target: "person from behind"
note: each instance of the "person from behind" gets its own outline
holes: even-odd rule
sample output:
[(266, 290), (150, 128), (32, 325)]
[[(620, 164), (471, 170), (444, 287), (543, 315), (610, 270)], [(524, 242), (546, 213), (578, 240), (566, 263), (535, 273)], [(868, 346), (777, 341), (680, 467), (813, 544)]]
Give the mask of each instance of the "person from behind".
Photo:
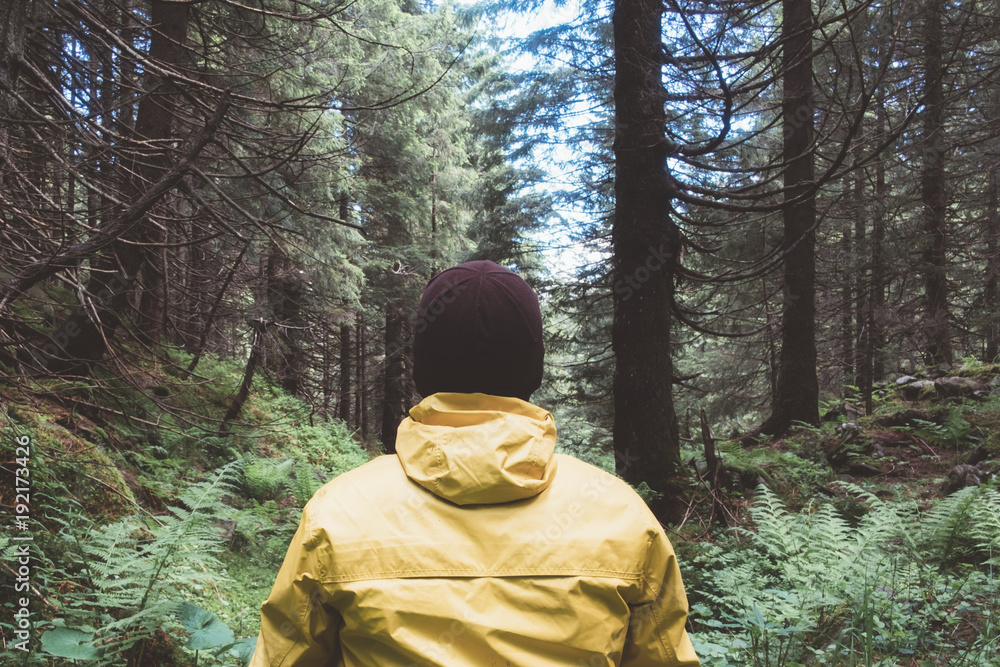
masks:
[(675, 555), (664, 531), (639, 496), (619, 478), (572, 457), (555, 453), (556, 430), (552, 414), (528, 401), (541, 384), (544, 353), (539, 300), (527, 283), (513, 272), (489, 261), (474, 261), (447, 269), (429, 281), (420, 303), (414, 328), (413, 377), (422, 398), (398, 428), (395, 454), (382, 456), (327, 483), (308, 503), (270, 595), (261, 608), (261, 627), (252, 667), (292, 667), (465, 667), (694, 666), (700, 664), (685, 630), (688, 606)]

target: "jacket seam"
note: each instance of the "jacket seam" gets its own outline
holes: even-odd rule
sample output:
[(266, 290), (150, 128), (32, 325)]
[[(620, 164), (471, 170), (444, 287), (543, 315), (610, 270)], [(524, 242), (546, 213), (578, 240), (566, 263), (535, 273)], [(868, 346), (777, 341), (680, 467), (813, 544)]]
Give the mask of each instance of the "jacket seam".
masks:
[(648, 572), (649, 556), (656, 534), (650, 534), (647, 539), (647, 543), (645, 553), (644, 562), (640, 564), (641, 582), (643, 587), (651, 598), (655, 600), (659, 591), (655, 589), (650, 578), (650, 573)]
[(514, 578), (536, 576), (583, 576), (587, 575), (638, 581), (643, 578), (639, 573), (627, 571), (588, 569), (560, 569), (530, 569), (491, 570), (445, 569), (400, 571), (396, 570), (344, 575), (327, 576), (317, 581), (321, 583), (347, 583), (357, 581), (386, 580), (405, 578), (416, 578), (449, 576), (457, 578)]

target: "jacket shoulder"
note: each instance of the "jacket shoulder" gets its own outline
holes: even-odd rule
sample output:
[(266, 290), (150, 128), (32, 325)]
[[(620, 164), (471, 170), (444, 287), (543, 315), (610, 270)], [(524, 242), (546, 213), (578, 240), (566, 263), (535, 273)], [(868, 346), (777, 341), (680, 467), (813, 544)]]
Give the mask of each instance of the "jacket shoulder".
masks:
[(361, 465), (338, 475), (326, 482), (314, 495), (310, 502), (319, 501), (329, 494), (338, 492), (338, 490), (360, 484), (369, 484), (383, 479), (388, 480), (405, 476), (396, 456), (392, 455), (380, 455)]
[(557, 477), (561, 477), (557, 493), (572, 496), (575, 489), (576, 495), (584, 497), (595, 510), (606, 512), (613, 509), (626, 509), (630, 517), (660, 526), (644, 501), (626, 481), (602, 469), (566, 454), (555, 454), (558, 458), (558, 473)]

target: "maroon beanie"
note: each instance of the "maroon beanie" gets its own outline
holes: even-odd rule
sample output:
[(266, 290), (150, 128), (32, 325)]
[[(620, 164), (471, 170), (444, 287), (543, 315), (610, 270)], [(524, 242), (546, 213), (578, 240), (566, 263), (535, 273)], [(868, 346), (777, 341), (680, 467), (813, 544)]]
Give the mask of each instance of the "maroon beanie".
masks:
[(481, 393), (527, 399), (541, 384), (544, 353), (541, 316), (538, 297), (526, 282), (515, 273), (490, 261), (473, 261), (447, 269), (433, 278), (424, 290), (414, 325), (413, 376), (417, 390), (425, 397), (438, 392)]

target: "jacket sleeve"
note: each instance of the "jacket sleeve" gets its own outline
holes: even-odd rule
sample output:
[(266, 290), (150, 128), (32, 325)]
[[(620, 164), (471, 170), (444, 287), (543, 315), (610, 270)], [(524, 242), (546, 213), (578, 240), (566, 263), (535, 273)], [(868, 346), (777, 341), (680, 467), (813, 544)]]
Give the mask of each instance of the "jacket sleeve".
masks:
[(250, 667), (300, 667), (338, 663), (340, 655), (338, 635), (340, 616), (330, 605), (329, 595), (321, 584), (320, 574), (325, 568), (322, 557), (325, 550), (312, 527), (308, 506), (304, 511), (300, 524), (292, 540), (269, 597), (261, 606), (261, 628)]
[(621, 667), (696, 667), (700, 664), (685, 628), (688, 606), (679, 568), (673, 549), (661, 527), (657, 525), (650, 539), (644, 571), (645, 579), (641, 596), (630, 604), (630, 618), (624, 646)]

